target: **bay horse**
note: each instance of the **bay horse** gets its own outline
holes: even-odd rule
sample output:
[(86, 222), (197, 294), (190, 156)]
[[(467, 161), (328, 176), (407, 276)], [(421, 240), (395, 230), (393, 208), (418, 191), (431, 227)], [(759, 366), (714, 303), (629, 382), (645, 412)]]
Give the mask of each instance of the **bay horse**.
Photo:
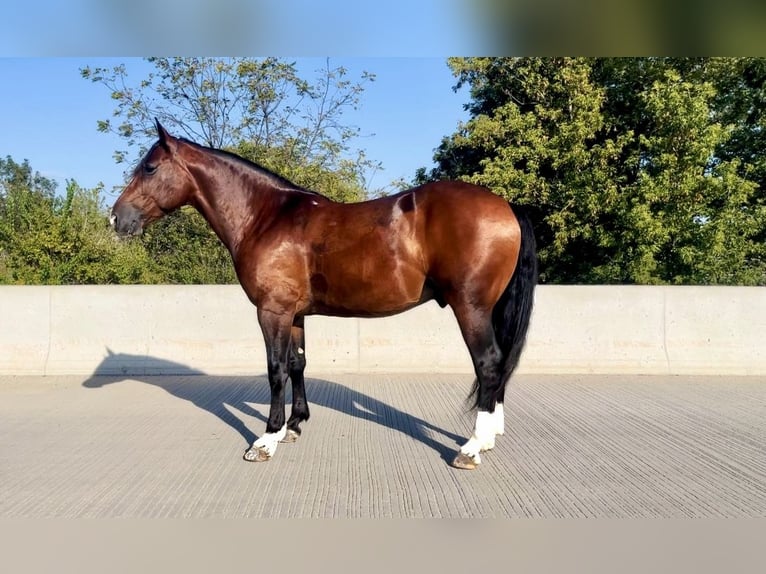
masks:
[[(381, 317), (400, 313), (430, 300), (452, 308), (477, 374), (471, 394), (477, 411), (473, 434), (458, 451), (452, 465), (471, 470), (481, 463), (480, 452), (494, 448), (496, 436), (504, 433), (503, 403), (506, 384), (518, 362), (528, 328), (537, 276), (535, 239), (529, 217), (486, 188), (455, 181), (432, 182), (391, 196), (346, 205), (301, 187), (237, 155), (172, 136), (155, 120), (159, 139), (144, 156), (113, 207), (110, 218), (115, 231), (121, 236), (139, 235), (145, 226), (187, 203), (199, 211), (229, 251), (240, 284), (257, 311), (257, 317), (265, 340), (271, 400), (266, 432), (243, 454), (246, 461), (271, 460), (279, 442), (295, 442), (310, 412), (304, 389), (305, 350), (304, 317), (314, 314), (347, 317)], [(285, 421), (285, 389), (288, 379), (292, 385), (292, 412)]]

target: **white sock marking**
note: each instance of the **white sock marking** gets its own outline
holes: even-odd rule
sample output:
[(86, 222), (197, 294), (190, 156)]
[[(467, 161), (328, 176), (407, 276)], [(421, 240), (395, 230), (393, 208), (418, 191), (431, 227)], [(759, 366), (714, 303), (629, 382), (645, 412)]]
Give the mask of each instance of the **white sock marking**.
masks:
[(253, 448), (261, 448), (267, 453), (269, 457), (273, 456), (278, 444), (286, 435), (286, 423), (280, 430), (274, 433), (265, 433), (253, 443)]
[(497, 435), (504, 435), (504, 412), (503, 403), (497, 403), (494, 411), (493, 416), (495, 431)]
[(472, 458), (476, 464), (480, 464), (480, 451), (494, 449), (496, 429), (497, 428), (496, 415), (487, 411), (478, 411), (474, 431), (472, 436), (460, 449), (462, 453)]

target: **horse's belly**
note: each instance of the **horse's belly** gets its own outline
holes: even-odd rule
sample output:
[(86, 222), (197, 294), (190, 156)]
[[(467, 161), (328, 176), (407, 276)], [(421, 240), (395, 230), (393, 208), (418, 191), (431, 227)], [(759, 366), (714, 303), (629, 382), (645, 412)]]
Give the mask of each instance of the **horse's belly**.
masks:
[(374, 277), (368, 277), (351, 274), (343, 276), (334, 276), (330, 274), (314, 273), (311, 278), (312, 302), (311, 313), (338, 316), (378, 317), (396, 314), (407, 310), (431, 298), (430, 290), (424, 288), (425, 278), (422, 274), (388, 272), (384, 269)]

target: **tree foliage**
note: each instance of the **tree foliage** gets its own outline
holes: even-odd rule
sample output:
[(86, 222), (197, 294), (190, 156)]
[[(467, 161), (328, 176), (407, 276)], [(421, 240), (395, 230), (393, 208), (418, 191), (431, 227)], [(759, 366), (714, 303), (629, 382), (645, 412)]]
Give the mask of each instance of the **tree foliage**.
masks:
[(420, 169), (415, 182), (444, 178), (459, 178), (488, 186), (509, 199), (532, 207), (539, 237), (542, 280), (560, 283), (672, 283), (765, 284), (766, 280), (764, 185), (764, 136), (766, 65), (758, 59), (719, 59), (455, 58), (448, 60), (460, 86), (470, 85), (471, 101), (467, 106), (472, 118), (443, 140), (434, 156), (438, 166), (429, 173)]
[(119, 241), (110, 229), (102, 199), (102, 188), (83, 189), (73, 180), (68, 181), (64, 195), (56, 195), (56, 183), (33, 171), (28, 161), (18, 163), (9, 157), (0, 160), (0, 284), (79, 284), (102, 283), (136, 283), (155, 282), (159, 277), (146, 251), (139, 245)]

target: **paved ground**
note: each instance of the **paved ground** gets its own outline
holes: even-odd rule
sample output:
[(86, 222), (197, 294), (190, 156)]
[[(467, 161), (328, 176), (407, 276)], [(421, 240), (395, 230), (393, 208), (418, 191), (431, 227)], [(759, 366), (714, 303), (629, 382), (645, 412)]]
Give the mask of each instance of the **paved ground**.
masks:
[(467, 375), (396, 375), (334, 375), (307, 381), (312, 417), (297, 444), (283, 444), (269, 463), (246, 463), (241, 457), (248, 444), (264, 429), (268, 399), (266, 378), (194, 376), (138, 377), (0, 377), (0, 517), (720, 517), (766, 516), (766, 378), (518, 376), (507, 395), (506, 432), (477, 471), (458, 471), (447, 465), (474, 422), (463, 401), (471, 381)]

